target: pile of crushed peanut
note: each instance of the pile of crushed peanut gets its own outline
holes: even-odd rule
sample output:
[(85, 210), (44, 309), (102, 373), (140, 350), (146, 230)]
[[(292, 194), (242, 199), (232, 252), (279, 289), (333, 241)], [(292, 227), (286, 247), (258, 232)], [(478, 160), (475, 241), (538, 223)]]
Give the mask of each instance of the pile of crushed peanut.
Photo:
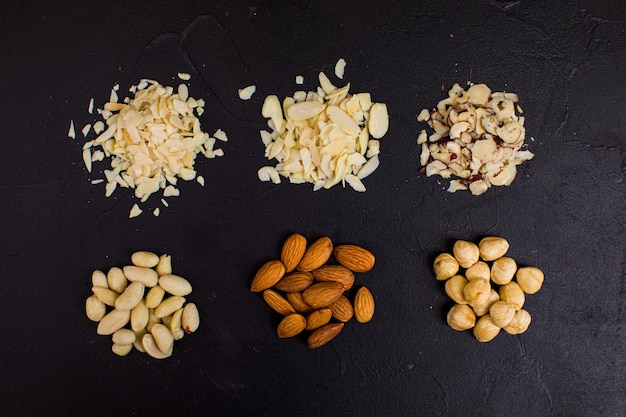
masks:
[[(214, 148), (216, 140), (228, 141), (226, 134), (218, 129), (212, 137), (203, 132), (198, 118), (204, 111), (205, 100), (190, 98), (187, 85), (182, 82), (176, 89), (164, 86), (153, 80), (143, 79), (138, 84), (130, 87), (129, 92), (135, 94), (133, 98), (126, 97), (123, 102), (118, 102), (119, 85), (115, 85), (111, 91), (110, 98), (98, 112), (104, 120), (85, 125), (81, 132), (86, 139), (92, 130), (98, 136), (85, 142), (83, 149), (83, 161), (89, 173), (92, 169), (92, 163), (110, 158), (112, 168), (103, 170), (106, 179), (105, 196), (110, 197), (117, 187), (133, 188), (135, 196), (143, 203), (153, 194), (161, 190), (163, 198), (179, 196), (180, 191), (176, 186), (179, 178), (186, 181), (196, 180), (199, 184), (204, 185), (204, 178), (198, 175), (194, 167), (196, 158), (199, 152), (209, 159), (224, 155), (223, 150)], [(138, 204), (134, 204), (128, 217), (135, 217), (143, 213)], [(73, 121), (71, 121), (68, 136), (75, 138), (76, 134)], [(191, 79), (188, 74), (180, 73), (179, 78), (184, 81)], [(89, 112), (93, 113), (93, 98), (89, 105)], [(104, 179), (92, 180), (93, 184), (103, 183)], [(158, 207), (152, 212), (157, 217), (160, 211)], [(167, 207), (167, 200), (161, 199), (162, 204)]]
[(437, 108), (432, 110), (423, 109), (418, 116), (418, 121), (427, 123), (435, 131), (429, 136), (424, 129), (419, 134), (417, 143), (421, 146), (420, 162), (427, 176), (439, 175), (444, 178), (458, 177), (450, 181), (449, 192), (460, 190), (468, 190), (475, 195), (483, 194), (492, 186), (510, 186), (517, 173), (517, 165), (533, 158), (534, 154), (526, 150), (524, 118), (516, 113), (523, 113), (519, 106), (517, 93), (493, 92), (484, 84), (473, 84), (466, 90), (455, 83), (448, 93), (448, 97), (437, 104)]

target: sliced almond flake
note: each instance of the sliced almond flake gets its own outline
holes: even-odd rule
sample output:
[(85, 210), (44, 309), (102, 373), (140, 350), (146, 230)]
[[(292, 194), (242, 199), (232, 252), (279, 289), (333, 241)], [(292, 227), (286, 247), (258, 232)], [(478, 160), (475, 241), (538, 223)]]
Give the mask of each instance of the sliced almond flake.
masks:
[(93, 179), (95, 180), (91, 180), (91, 184), (94, 185), (100, 184), (104, 182), (104, 179)]
[(68, 137), (74, 139), (76, 138), (75, 127), (74, 129), (74, 124), (73, 120), (71, 120), (68, 132)]
[(379, 160), (378, 156), (374, 156), (367, 161), (358, 171), (356, 177), (357, 175), (357, 178), (361, 179), (365, 178), (371, 174), (378, 168), (379, 164)]
[(180, 98), (182, 100), (186, 102), (187, 101), (189, 97), (189, 93), (187, 85), (180, 83), (178, 87), (178, 95)]
[(83, 137), (86, 137), (90, 131), (92, 126), (88, 123), (82, 128), (81, 132), (83, 135)]
[(144, 211), (135, 203), (132, 207), (129, 214), (129, 218), (132, 218), (137, 217)]
[(163, 205), (163, 206), (168, 207), (169, 207), (169, 203), (164, 199), (162, 199), (160, 200)]
[(249, 86), (248, 86), (238, 90), (238, 94), (240, 99), (243, 100), (249, 100), (253, 95), (256, 91), (256, 87), (255, 85), (251, 85)]
[(339, 79), (343, 79), (345, 71), (346, 63), (346, 61), (342, 58), (340, 58), (335, 65), (335, 74)]
[(202, 186), (206, 185), (205, 184), (205, 182), (204, 177), (199, 175), (196, 179), (198, 183)]
[(328, 94), (336, 90), (336, 87), (331, 83), (329, 79), (325, 74), (324, 72), (320, 72), (318, 78), (319, 78), (320, 86), (324, 93)]
[(88, 172), (91, 173), (92, 168), (92, 164), (91, 153), (90, 149), (84, 149), (82, 155), (84, 164)]
[(365, 192), (366, 190), (365, 186), (359, 178), (353, 175), (346, 175), (344, 179), (355, 191), (361, 192)]
[(220, 148), (217, 149), (213, 152), (214, 156), (219, 157), (224, 156), (224, 151)]
[(153, 214), (156, 218), (157, 217), (160, 215), (160, 208), (158, 207), (153, 210)]
[(109, 103), (117, 103), (118, 101), (118, 96), (115, 88), (113, 88), (110, 93)]
[(88, 109), (89, 114), (93, 114), (94, 106), (94, 100), (92, 97), (89, 102)]
[(191, 75), (188, 73), (184, 73), (180, 72), (177, 74), (179, 79), (186, 81), (191, 79)]

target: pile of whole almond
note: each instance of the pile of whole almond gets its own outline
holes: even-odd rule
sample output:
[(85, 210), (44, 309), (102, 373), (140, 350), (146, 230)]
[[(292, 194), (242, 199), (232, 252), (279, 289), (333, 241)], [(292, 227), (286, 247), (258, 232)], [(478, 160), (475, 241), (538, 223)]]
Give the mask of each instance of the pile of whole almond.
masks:
[[(186, 303), (186, 298), (192, 291), (191, 284), (185, 279), (172, 273), (171, 258), (168, 254), (159, 256), (151, 252), (139, 251), (132, 254), (131, 265), (110, 268), (107, 274), (99, 270), (92, 271), (92, 295), (86, 299), (86, 314), (89, 319), (98, 323), (97, 331), (98, 335), (112, 335), (112, 351), (119, 356), (126, 356), (134, 348), (157, 359), (163, 359), (172, 355), (174, 341), (182, 339), (185, 333), (192, 333), (199, 328), (199, 314), (195, 303)], [(125, 327), (130, 324), (130, 328)]]
[[(341, 245), (334, 247), (330, 238), (323, 236), (307, 247), (307, 241), (305, 237), (297, 233), (290, 236), (283, 244), (280, 260), (270, 260), (259, 269), (252, 282), (251, 287), (252, 292), (262, 292), (264, 300), (274, 310), (284, 316), (277, 329), (278, 337), (283, 338), (293, 337), (305, 331), (311, 332), (307, 341), (308, 348), (317, 348), (326, 344), (339, 334), (346, 323), (354, 317), (358, 322), (363, 323), (370, 321), (374, 313), (374, 300), (372, 294), (366, 287), (362, 286), (356, 291), (352, 303), (345, 293), (354, 287), (355, 273), (367, 272), (372, 269), (375, 261), (374, 255), (364, 248), (353, 245)], [(338, 264), (328, 263), (332, 255)]]
[(509, 242), (501, 237), (489, 236), (482, 239), (477, 245), (464, 240), (456, 240), (452, 253), (441, 253), (436, 258), (433, 265), (436, 280), (445, 281), (445, 293), (456, 303), (447, 314), (448, 326), (458, 331), (473, 329), (474, 336), (481, 342), (492, 341), (502, 330), (510, 334), (521, 334), (527, 330), (531, 322), (531, 314), (524, 308), (525, 294), (534, 294), (540, 290), (544, 280), (544, 274), (540, 269), (532, 266), (519, 267), (513, 258), (505, 256), (509, 248)]

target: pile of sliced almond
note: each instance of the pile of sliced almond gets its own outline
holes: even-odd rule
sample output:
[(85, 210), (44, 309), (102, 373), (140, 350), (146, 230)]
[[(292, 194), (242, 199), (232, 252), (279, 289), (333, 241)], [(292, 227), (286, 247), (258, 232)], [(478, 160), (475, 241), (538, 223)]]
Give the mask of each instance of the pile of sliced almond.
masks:
[[(205, 100), (190, 98), (187, 85), (183, 82), (176, 88), (163, 86), (154, 80), (142, 79), (138, 84), (130, 87), (129, 91), (135, 95), (131, 98), (126, 97), (123, 102), (118, 102), (118, 84), (111, 90), (110, 99), (98, 112), (104, 120), (84, 126), (82, 133), (87, 139), (83, 147), (83, 160), (88, 172), (92, 171), (92, 163), (110, 158), (112, 168), (103, 170), (106, 180), (105, 195), (110, 197), (117, 187), (133, 188), (135, 196), (143, 203), (153, 194), (161, 190), (163, 198), (179, 196), (180, 192), (177, 186), (178, 178), (187, 181), (195, 180), (204, 186), (204, 177), (198, 176), (194, 166), (199, 152), (209, 159), (223, 155), (223, 150), (214, 148), (216, 140), (228, 141), (226, 134), (218, 129), (212, 137), (203, 132), (198, 118), (204, 111)], [(142, 211), (136, 203), (131, 209), (129, 217), (137, 217)], [(68, 136), (75, 138), (74, 124), (72, 120)], [(180, 73), (181, 80), (188, 80), (190, 75)], [(161, 211), (157, 208), (152, 212), (156, 217)], [(93, 132), (98, 136), (92, 139), (87, 138)], [(93, 98), (89, 105), (90, 114), (93, 108)], [(163, 206), (167, 206), (167, 201), (162, 199)], [(91, 182), (101, 183), (102, 179)]]
[(265, 166), (259, 169), (258, 176), (261, 181), (271, 181), (277, 184), (281, 182), (281, 176), (289, 179), (290, 183), (312, 183), (314, 190), (327, 189), (339, 183), (347, 183), (355, 190), (361, 192), (366, 191), (362, 180), (376, 170), (379, 164), (380, 140), (386, 133), (390, 124), (386, 104), (372, 102), (370, 93), (349, 94), (350, 83), (341, 88), (335, 87), (322, 71), (319, 75), (320, 87), (315, 91), (298, 91), (291, 97), (284, 98), (282, 105), (276, 95), (267, 95), (262, 108), (262, 114), (268, 121), (271, 132), (263, 130), (260, 133), (265, 149), (265, 156), (270, 160), (275, 159), (278, 163), (274, 166)]
[(429, 136), (425, 129), (420, 132), (417, 143), (421, 146), (420, 162), (427, 176), (439, 175), (444, 178), (458, 178), (450, 181), (449, 192), (460, 190), (468, 190), (475, 195), (483, 194), (492, 186), (510, 186), (517, 173), (517, 166), (535, 155), (526, 149), (524, 119), (521, 108), (517, 105), (518, 99), (517, 94), (502, 92), (493, 92), (484, 84), (473, 84), (466, 90), (455, 83), (448, 93), (448, 97), (437, 104), (437, 108), (432, 110), (423, 109), (418, 116), (418, 121), (427, 123), (435, 131)]
[[(307, 239), (298, 233), (292, 235), (285, 241), (281, 253), (282, 258), (268, 261), (258, 270), (251, 284), (251, 291), (262, 292), (264, 300), (274, 310), (284, 316), (277, 329), (277, 333), (280, 338), (288, 338), (309, 331), (307, 342), (309, 348), (318, 348), (329, 342), (340, 333), (346, 323), (354, 317), (360, 323), (370, 322), (374, 313), (374, 300), (370, 291), (364, 286), (359, 287), (351, 302), (346, 293), (354, 287), (355, 273), (367, 272), (374, 266), (375, 258), (373, 254), (364, 248), (353, 245), (340, 245), (334, 247), (330, 238), (324, 237), (320, 238), (307, 247)], [(338, 264), (328, 263), (332, 255)]]
[(95, 270), (92, 274), (92, 295), (87, 298), (85, 306), (87, 318), (98, 323), (97, 331), (98, 335), (112, 335), (112, 351), (119, 356), (125, 356), (135, 347), (138, 351), (146, 353), (155, 359), (163, 359), (172, 355), (174, 342), (183, 338), (184, 334), (195, 332), (199, 326), (199, 314), (195, 303), (186, 303), (186, 298), (192, 291), (191, 284), (184, 278), (172, 274), (171, 256), (167, 255), (159, 256), (151, 252), (140, 251), (133, 253), (130, 265), (110, 268), (106, 274), (100, 270)]

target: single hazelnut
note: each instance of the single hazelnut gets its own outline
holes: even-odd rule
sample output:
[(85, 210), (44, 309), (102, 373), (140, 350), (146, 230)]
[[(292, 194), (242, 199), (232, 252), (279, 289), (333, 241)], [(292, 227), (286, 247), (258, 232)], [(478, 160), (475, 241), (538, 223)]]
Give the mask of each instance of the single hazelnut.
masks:
[(482, 316), (488, 313), (492, 305), (500, 299), (500, 297), (497, 291), (492, 288), (488, 300), (486, 303), (478, 305), (479, 304), (471, 304), (473, 310), (478, 317)]
[(445, 286), (445, 292), (455, 303), (460, 304), (468, 304), (464, 297), (463, 290), (467, 283), (467, 280), (461, 275), (456, 275), (446, 281)]
[(455, 330), (460, 331), (468, 330), (474, 326), (476, 321), (476, 317), (472, 309), (467, 305), (459, 304), (455, 304), (450, 310), (447, 315), (447, 322), (450, 327)]
[(528, 294), (534, 294), (540, 290), (542, 286), (544, 279), (544, 275), (542, 271), (538, 268), (534, 267), (522, 267), (517, 270), (516, 276), (516, 280), (522, 290), (523, 291)]
[(513, 335), (520, 334), (526, 331), (530, 325), (531, 321), (531, 316), (529, 312), (525, 310), (521, 309), (516, 312), (510, 324), (502, 329), (506, 331), (506, 332)]
[(463, 294), (466, 301), (471, 304), (481, 305), (486, 303), (489, 299), (491, 291), (491, 283), (487, 280), (479, 279), (475, 279), (468, 282), (465, 286), (463, 290)]
[(479, 260), (479, 249), (477, 245), (471, 242), (466, 241), (462, 240), (457, 240), (453, 247), (453, 253), (460, 266), (464, 268), (469, 268)]
[(494, 339), (500, 332), (501, 328), (495, 325), (492, 318), (489, 314), (480, 318), (473, 329), (473, 333), (476, 338), (479, 342), (488, 342)]
[(493, 261), (505, 255), (509, 248), (509, 244), (507, 240), (500, 237), (490, 236), (482, 239), (478, 244), (480, 256), (483, 260), (488, 261)]
[(490, 267), (485, 261), (479, 261), (467, 269), (465, 273), (465, 277), (469, 280), (478, 279), (484, 279), (489, 280), (491, 275)]
[(505, 285), (501, 286), (499, 291), (500, 299), (507, 302), (512, 305), (516, 311), (520, 310), (523, 306), (525, 301), (525, 295), (521, 288), (516, 282), (513, 281)]
[(497, 301), (490, 307), (489, 311), (493, 324), (498, 327), (502, 328), (508, 325), (512, 321), (515, 314), (515, 309), (512, 305), (505, 301)]
[(433, 265), (433, 269), (437, 280), (446, 280), (454, 276), (458, 272), (459, 268), (459, 263), (453, 256), (448, 253), (442, 253), (436, 257)]
[(507, 257), (502, 257), (495, 260), (492, 265), (490, 275), (493, 282), (499, 285), (504, 285), (509, 283), (513, 278), (517, 269), (517, 265), (514, 259)]

